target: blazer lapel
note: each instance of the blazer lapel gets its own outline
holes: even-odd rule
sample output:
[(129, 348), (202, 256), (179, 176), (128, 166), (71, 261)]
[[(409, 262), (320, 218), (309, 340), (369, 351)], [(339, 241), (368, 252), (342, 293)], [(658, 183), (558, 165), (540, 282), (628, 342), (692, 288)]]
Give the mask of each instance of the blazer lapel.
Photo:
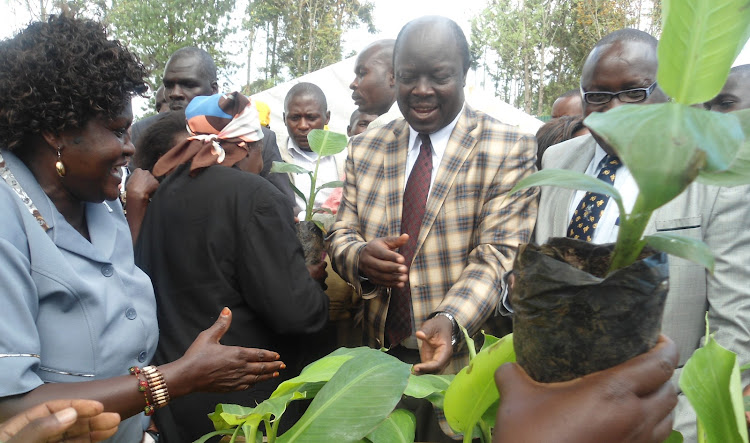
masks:
[(408, 151), (409, 134), (408, 125), (404, 119), (396, 124), (393, 130), (393, 137), (390, 137), (386, 145), (383, 161), (384, 165), (383, 170), (384, 175), (383, 178), (386, 199), (385, 204), (386, 218), (389, 222), (388, 231), (390, 236), (399, 236), (401, 231), (401, 223), (403, 204), (403, 196), (405, 184), (405, 170)]
[[(576, 190), (560, 188), (551, 188), (551, 203), (553, 207), (552, 214), (554, 214), (553, 225), (553, 236), (566, 236), (570, 220), (568, 216), (571, 200), (575, 197)], [(553, 167), (560, 169), (565, 169), (583, 173), (585, 172), (594, 155), (596, 147), (596, 142), (590, 135), (583, 143), (580, 149), (572, 149), (561, 159), (561, 163)]]
[(419, 250), (431, 228), (462, 166), (478, 141), (471, 132), (477, 127), (477, 121), (475, 113), (466, 103), (465, 107), (451, 135), (439, 167), (438, 173), (432, 186), (428, 199), (424, 218), (421, 227), (415, 255)]

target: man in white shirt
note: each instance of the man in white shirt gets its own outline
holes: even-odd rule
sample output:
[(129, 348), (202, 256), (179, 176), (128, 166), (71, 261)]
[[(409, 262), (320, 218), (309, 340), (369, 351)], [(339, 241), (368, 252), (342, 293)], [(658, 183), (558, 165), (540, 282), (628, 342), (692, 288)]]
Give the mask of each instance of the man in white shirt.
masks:
[[(750, 230), (745, 226), (750, 215), (750, 191), (747, 187), (721, 188), (694, 183), (681, 195), (654, 213), (644, 234), (668, 231), (703, 240), (716, 255), (715, 273), (711, 276), (702, 266), (674, 257), (669, 258), (670, 285), (662, 325), (662, 332), (674, 340), (680, 352), (679, 367), (673, 379), (676, 385), (682, 365), (703, 342), (706, 312), (717, 341), (738, 355), (738, 363), (743, 364), (750, 362), (750, 305), (747, 301), (747, 289), (750, 284), (750, 268), (746, 261), (750, 254)], [(656, 84), (657, 65), (657, 40), (642, 31), (626, 29), (605, 36), (590, 53), (583, 67), (581, 82), (584, 116), (597, 112), (605, 112), (624, 103), (662, 103), (668, 99)], [(616, 151), (593, 133), (548, 148), (542, 161), (543, 169), (571, 169), (596, 177), (602, 169), (601, 160), (608, 155), (616, 156)], [(570, 222), (585, 193), (544, 186), (541, 192), (535, 235), (535, 243), (542, 244), (550, 237), (570, 236)], [(590, 237), (594, 243), (615, 242), (618, 233), (619, 216), (616, 204), (609, 200)], [(675, 428), (682, 432), (686, 442), (696, 441), (695, 415), (685, 396), (680, 394), (675, 419)], [(624, 198), (626, 211), (631, 211), (638, 188), (625, 165), (616, 169), (614, 184)]]
[[(295, 164), (308, 170), (314, 171), (318, 155), (310, 149), (307, 136), (312, 129), (323, 129), (329, 123), (330, 113), (327, 109), (327, 101), (323, 92), (318, 86), (311, 83), (302, 82), (293, 86), (286, 95), (282, 117), (287, 129), (288, 136), (279, 135), (278, 140), (279, 149), (282, 159), (288, 163)], [(346, 150), (339, 154), (323, 158), (319, 164), (316, 187), (332, 181), (341, 180), (344, 173)], [(310, 177), (306, 174), (290, 174), (290, 178), (293, 184), (307, 197), (310, 192)], [(322, 189), (316, 196), (314, 208), (322, 208), (334, 189)], [(297, 213), (300, 220), (305, 219), (305, 203), (300, 197), (296, 196)], [(336, 208), (328, 208), (335, 212)]]

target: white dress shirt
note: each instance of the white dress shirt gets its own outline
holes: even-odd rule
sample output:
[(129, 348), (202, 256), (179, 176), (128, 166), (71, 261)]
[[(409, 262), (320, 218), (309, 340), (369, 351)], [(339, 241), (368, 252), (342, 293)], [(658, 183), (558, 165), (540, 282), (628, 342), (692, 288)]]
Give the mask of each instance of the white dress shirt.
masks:
[[(592, 243), (598, 244), (615, 242), (619, 231), (619, 223), (620, 215), (616, 202), (610, 198), (600, 219), (592, 239)], [(638, 187), (632, 175), (624, 164), (617, 169), (614, 187), (618, 190), (622, 197), (625, 209), (628, 213), (632, 210), (638, 191)], [(599, 165), (607, 153), (597, 144), (595, 153), (584, 174), (594, 177), (597, 177), (601, 169)], [(586, 193), (586, 191), (579, 190), (574, 195), (569, 205), (568, 220), (572, 219), (575, 210)]]
[[(439, 167), (451, 135), (463, 110), (463, 106), (455, 119), (446, 126), (439, 130), (429, 135), (432, 146), (432, 172), (430, 186), (430, 191), (435, 181)], [(421, 146), (421, 139), (418, 138), (419, 133), (409, 126), (410, 131), (409, 138), (409, 148), (405, 170), (404, 191), (410, 174), (418, 157)]]

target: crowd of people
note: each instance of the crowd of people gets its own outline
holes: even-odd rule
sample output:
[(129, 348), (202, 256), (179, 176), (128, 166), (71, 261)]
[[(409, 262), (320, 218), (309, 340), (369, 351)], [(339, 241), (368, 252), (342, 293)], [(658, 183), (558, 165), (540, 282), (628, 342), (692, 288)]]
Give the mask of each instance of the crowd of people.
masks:
[[(500, 335), (507, 331), (513, 303), (500, 299), (519, 244), (575, 235), (570, 225), (585, 193), (549, 187), (510, 194), (512, 187), (539, 168), (571, 169), (597, 177), (603, 168), (618, 165), (614, 183), (630, 210), (638, 187), (612, 147), (585, 127), (584, 117), (627, 103), (660, 103), (668, 99), (656, 82), (656, 38), (630, 28), (608, 34), (592, 49), (582, 68), (580, 88), (562, 95), (553, 106), (553, 118), (533, 136), (492, 118), (464, 100), (464, 88), (470, 63), (468, 43), (458, 24), (444, 17), (425, 16), (406, 23), (395, 40), (379, 40), (362, 49), (355, 62), (348, 150), (322, 159), (309, 146), (307, 134), (329, 124), (330, 113), (324, 92), (316, 84), (299, 82), (288, 90), (279, 129), (270, 130), (267, 106), (241, 94), (219, 90), (216, 66), (207, 51), (187, 46), (171, 55), (155, 97), (157, 114), (132, 124), (131, 97), (146, 94), (146, 73), (137, 57), (95, 22), (62, 15), (32, 25), (0, 45), (0, 207), (0, 277), (3, 282), (4, 321), (0, 323), (0, 429), (1, 441), (35, 441), (188, 442), (214, 429), (207, 416), (219, 402), (252, 405), (268, 398), (280, 382), (298, 374), (305, 365), (340, 345), (371, 345), (413, 365), (414, 374), (455, 373), (470, 361), (459, 324), (472, 336), (482, 330)], [(744, 302), (750, 275), (742, 260), (750, 251), (750, 234), (742, 225), (750, 215), (750, 189), (694, 185), (650, 220), (649, 232), (670, 231), (705, 240), (717, 256), (714, 274), (681, 259), (670, 259), (670, 284), (660, 341), (653, 350), (608, 370), (563, 383), (537, 384), (517, 364), (502, 366), (495, 377), (503, 398), (495, 428), (495, 441), (663, 441), (674, 427), (695, 442), (695, 414), (675, 383), (679, 369), (701, 343), (707, 317), (718, 341), (737, 354), (741, 364), (750, 361), (750, 304)], [(316, 170), (318, 184), (343, 179), (343, 189), (322, 189), (313, 205), (337, 216), (327, 235), (328, 249), (316, 264), (306, 263), (294, 229), (307, 203), (292, 188), (309, 189), (310, 176), (269, 173), (274, 161)], [(401, 406), (417, 415), (416, 441), (442, 442), (458, 438), (428, 400), (403, 399)], [(711, 111), (727, 112), (749, 107), (747, 65), (733, 68), (722, 92), (704, 106)], [(617, 206), (606, 203), (584, 241), (611, 243), (618, 234)], [(290, 404), (282, 430), (303, 413), (300, 402)]]

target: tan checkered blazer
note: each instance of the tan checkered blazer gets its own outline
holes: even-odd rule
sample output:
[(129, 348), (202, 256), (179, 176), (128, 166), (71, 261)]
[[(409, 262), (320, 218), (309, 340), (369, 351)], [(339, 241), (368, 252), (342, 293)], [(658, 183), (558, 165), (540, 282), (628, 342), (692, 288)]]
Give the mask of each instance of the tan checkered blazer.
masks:
[[(451, 136), (430, 193), (413, 263), (410, 268), (413, 320), (417, 328), (435, 311), (448, 311), (473, 334), (493, 315), (502, 289), (501, 275), (510, 268), (518, 245), (529, 240), (536, 216), (537, 206), (536, 191), (531, 190), (509, 197), (508, 192), (520, 179), (534, 171), (536, 144), (533, 136), (523, 134), (466, 105)], [(359, 253), (367, 241), (375, 238), (400, 235), (401, 214), (409, 133), (408, 124), (401, 118), (351, 139), (346, 164), (346, 182), (337, 221), (332, 227), (330, 253), (334, 267), (340, 275), (362, 293), (358, 272)], [(384, 327), (390, 296), (388, 288), (377, 287), (366, 295), (365, 330), (370, 346), (381, 347), (384, 342)], [(455, 354), (448, 371), (455, 372), (469, 362), (465, 350)]]

